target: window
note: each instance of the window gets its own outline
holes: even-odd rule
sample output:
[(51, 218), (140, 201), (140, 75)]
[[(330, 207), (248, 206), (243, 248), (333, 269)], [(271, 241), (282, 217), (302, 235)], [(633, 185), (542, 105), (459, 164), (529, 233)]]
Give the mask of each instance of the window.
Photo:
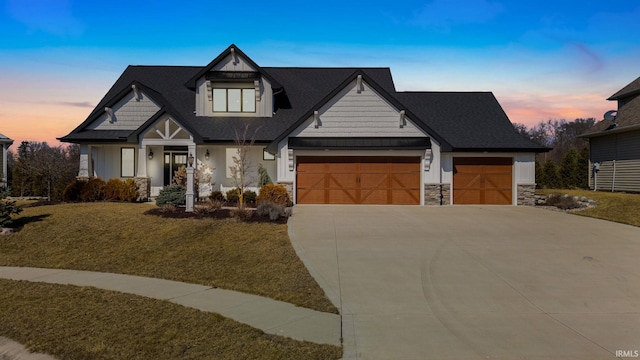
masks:
[(121, 177), (135, 177), (135, 148), (121, 148)]
[(255, 89), (251, 88), (213, 88), (213, 112), (256, 112)]

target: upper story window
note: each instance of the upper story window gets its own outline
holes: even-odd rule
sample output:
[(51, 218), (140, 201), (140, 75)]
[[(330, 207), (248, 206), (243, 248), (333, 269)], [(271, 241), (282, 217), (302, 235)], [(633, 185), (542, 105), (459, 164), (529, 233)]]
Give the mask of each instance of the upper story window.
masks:
[(213, 112), (237, 112), (252, 113), (256, 112), (256, 92), (255, 88), (213, 88)]

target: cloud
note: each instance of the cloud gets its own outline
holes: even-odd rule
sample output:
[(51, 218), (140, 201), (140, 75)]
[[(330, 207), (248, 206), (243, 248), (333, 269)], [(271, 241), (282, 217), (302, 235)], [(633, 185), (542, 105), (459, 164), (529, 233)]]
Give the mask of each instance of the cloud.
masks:
[(417, 25), (447, 32), (454, 26), (464, 24), (482, 24), (494, 19), (498, 15), (504, 11), (504, 7), (498, 2), (487, 0), (473, 0), (457, 1), (454, 6), (449, 0), (434, 0), (426, 5), (420, 10), (415, 15), (411, 22)]
[(42, 31), (46, 33), (58, 36), (78, 36), (84, 31), (84, 27), (80, 20), (73, 16), (71, 9), (71, 4), (69, 0), (7, 0), (6, 8), (9, 15), (15, 20), (27, 26), (28, 30), (32, 32)]
[(93, 108), (96, 106), (88, 102), (84, 101), (86, 102), (58, 102), (53, 104), (58, 104), (60, 105), (76, 107), (85, 108)]

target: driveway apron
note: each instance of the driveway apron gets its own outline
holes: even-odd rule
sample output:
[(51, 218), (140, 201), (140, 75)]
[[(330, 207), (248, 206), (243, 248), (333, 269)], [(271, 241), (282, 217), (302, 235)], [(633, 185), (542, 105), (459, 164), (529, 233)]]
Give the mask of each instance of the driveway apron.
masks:
[(289, 232), (296, 251), (330, 298), (341, 309), (345, 359), (595, 359), (616, 358), (620, 351), (640, 351), (640, 228), (573, 215), (528, 207), (498, 206), (458, 206), (436, 207), (396, 206), (297, 206), (289, 221)]

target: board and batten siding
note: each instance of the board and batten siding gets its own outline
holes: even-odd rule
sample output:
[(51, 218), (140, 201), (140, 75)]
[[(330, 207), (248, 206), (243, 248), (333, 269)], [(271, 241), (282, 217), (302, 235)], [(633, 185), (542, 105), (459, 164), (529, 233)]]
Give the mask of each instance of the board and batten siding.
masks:
[[(590, 156), (589, 185), (592, 189), (610, 191), (619, 191), (640, 192), (640, 131), (632, 131), (623, 133), (613, 134), (605, 136), (590, 138)], [(593, 169), (593, 163), (600, 163), (598, 172), (594, 174)]]
[(90, 125), (89, 124), (88, 129), (95, 130), (136, 130), (145, 122), (150, 118), (160, 109), (159, 105), (142, 92), (137, 99), (133, 91), (132, 91), (112, 107), (113, 113), (113, 117), (110, 122), (106, 112)]

